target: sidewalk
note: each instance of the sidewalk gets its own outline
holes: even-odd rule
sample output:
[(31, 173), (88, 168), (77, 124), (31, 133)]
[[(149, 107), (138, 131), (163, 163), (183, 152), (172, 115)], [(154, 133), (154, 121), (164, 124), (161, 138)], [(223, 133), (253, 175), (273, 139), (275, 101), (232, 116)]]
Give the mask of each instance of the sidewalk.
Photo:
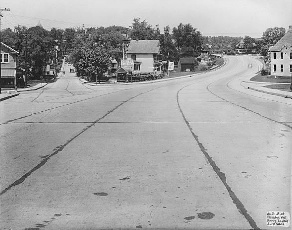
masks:
[(0, 101), (6, 100), (13, 97), (18, 96), (21, 92), (37, 90), (41, 88), (42, 88), (48, 84), (49, 83), (39, 83), (30, 87), (24, 88), (18, 88), (17, 90), (13, 89), (8, 89), (4, 88), (4, 90), (2, 87), (0, 97)]
[[(247, 89), (256, 91), (268, 94), (292, 99), (292, 92), (284, 91), (276, 89), (271, 89), (264, 86), (275, 84), (275, 83), (264, 82), (246, 81), (241, 81), (241, 85)], [(27, 88), (20, 88), (16, 90), (14, 89), (1, 89), (0, 100), (1, 101), (6, 100), (13, 97), (18, 96), (21, 92), (30, 91), (36, 90), (42, 88), (48, 84), (49, 83), (39, 83), (35, 85)], [(191, 76), (192, 75), (187, 75), (185, 76), (178, 77), (172, 78), (167, 78), (156, 80), (143, 82), (123, 83), (116, 83), (119, 84), (124, 84), (131, 85), (136, 83), (141, 84), (147, 84), (162, 81), (167, 81), (176, 79), (181, 78), (186, 78)], [(93, 86), (97, 86), (100, 84), (96, 84), (92, 82), (87, 82), (86, 80), (79, 78), (80, 81), (84, 84), (88, 84)], [(113, 85), (108, 83), (107, 83), (103, 83), (99, 85)]]
[[(275, 84), (279, 84), (280, 83), (263, 82), (259, 82), (247, 80), (246, 80), (239, 82), (241, 83), (239, 84), (247, 89), (257, 91), (259, 92), (268, 94), (292, 99), (292, 91), (285, 91), (277, 89), (273, 89), (265, 87), (266, 86)], [(189, 74), (191, 75), (186, 75), (178, 77), (168, 78), (159, 79), (155, 80), (139, 82), (135, 82), (131, 83), (132, 82), (126, 83), (122, 83), (120, 82), (115, 84), (125, 84), (129, 85), (138, 84), (150, 84), (156, 82), (166, 81), (183, 78), (188, 78), (195, 74)], [(79, 78), (82, 84), (87, 84), (92, 86), (105, 85), (111, 85), (111, 83), (104, 82), (100, 84), (97, 84), (93, 82), (89, 82), (81, 78)], [(249, 79), (253, 77), (252, 75)], [(199, 74), (201, 73), (196, 73)]]

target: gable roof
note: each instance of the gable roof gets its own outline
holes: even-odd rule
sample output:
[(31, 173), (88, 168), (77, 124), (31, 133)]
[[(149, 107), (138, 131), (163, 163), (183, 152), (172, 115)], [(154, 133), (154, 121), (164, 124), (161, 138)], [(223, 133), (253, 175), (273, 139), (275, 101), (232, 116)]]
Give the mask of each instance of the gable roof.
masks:
[(159, 40), (131, 40), (128, 48), (127, 53), (131, 53), (136, 54), (138, 53), (143, 54), (158, 54), (160, 49)]
[(179, 61), (181, 64), (195, 64), (196, 62), (196, 58), (192, 57), (182, 57), (184, 58), (180, 58)]
[(1, 42), (1, 46), (5, 47), (6, 49), (10, 50), (11, 53), (19, 54), (17, 53), (20, 53), (7, 45), (5, 43)]
[(289, 26), (289, 29), (285, 35), (273, 46), (269, 48), (269, 51), (280, 51), (284, 48), (286, 47), (291, 48), (292, 46), (292, 26)]

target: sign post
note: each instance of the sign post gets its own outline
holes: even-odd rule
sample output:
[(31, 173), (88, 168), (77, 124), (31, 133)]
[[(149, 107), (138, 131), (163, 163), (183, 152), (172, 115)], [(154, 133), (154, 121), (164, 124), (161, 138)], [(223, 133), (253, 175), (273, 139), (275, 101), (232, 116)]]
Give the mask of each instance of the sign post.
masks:
[(3, 17), (2, 12), (3, 11), (10, 11), (10, 9), (8, 8), (3, 8), (5, 9), (0, 9), (0, 53), (1, 57), (0, 66), (0, 95), (1, 93), (2, 80), (1, 80), (2, 78), (1, 67), (2, 63), (1, 65), (2, 61), (2, 53), (1, 48), (2, 50), (1, 46), (2, 42), (1, 35), (1, 17)]
[(174, 62), (172, 62), (168, 61), (168, 78), (169, 76), (169, 71), (173, 71), (174, 69)]
[(134, 61), (130, 58), (126, 59), (121, 60), (121, 68), (122, 68), (127, 71), (133, 71), (134, 67)]

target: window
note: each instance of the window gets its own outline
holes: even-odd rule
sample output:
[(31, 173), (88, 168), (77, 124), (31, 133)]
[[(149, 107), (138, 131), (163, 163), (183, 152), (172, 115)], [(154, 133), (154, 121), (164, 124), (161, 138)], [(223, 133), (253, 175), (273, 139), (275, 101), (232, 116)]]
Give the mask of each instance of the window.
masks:
[(273, 55), (274, 55), (274, 59), (276, 59), (276, 52), (274, 52)]
[(273, 67), (275, 73), (276, 71), (276, 64), (274, 64), (274, 69)]
[(9, 61), (9, 54), (7, 53), (2, 53), (1, 56), (1, 63), (8, 63)]
[(132, 54), (131, 57), (132, 60), (136, 61), (136, 54)]
[(282, 63), (281, 66), (281, 72), (283, 72), (283, 68), (284, 68)]
[(290, 71), (292, 74), (292, 65), (290, 63)]
[(283, 59), (283, 52), (281, 52), (281, 59)]
[(139, 71), (140, 71), (140, 63), (134, 63), (134, 70)]
[(292, 59), (292, 52), (290, 52), (290, 59)]

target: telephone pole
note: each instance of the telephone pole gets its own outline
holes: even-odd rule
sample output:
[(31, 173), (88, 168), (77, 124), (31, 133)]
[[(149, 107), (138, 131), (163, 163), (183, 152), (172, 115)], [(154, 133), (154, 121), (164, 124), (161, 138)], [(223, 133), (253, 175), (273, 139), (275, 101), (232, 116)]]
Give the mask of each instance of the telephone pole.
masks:
[(1, 28), (1, 22), (2, 24), (1, 19), (3, 17), (2, 12), (5, 11), (10, 11), (10, 9), (8, 8), (1, 9), (0, 7), (0, 52), (1, 56), (0, 71), (0, 93), (1, 95), (2, 80), (2, 67), (1, 69), (2, 65), (2, 45), (1, 47), (2, 43)]

